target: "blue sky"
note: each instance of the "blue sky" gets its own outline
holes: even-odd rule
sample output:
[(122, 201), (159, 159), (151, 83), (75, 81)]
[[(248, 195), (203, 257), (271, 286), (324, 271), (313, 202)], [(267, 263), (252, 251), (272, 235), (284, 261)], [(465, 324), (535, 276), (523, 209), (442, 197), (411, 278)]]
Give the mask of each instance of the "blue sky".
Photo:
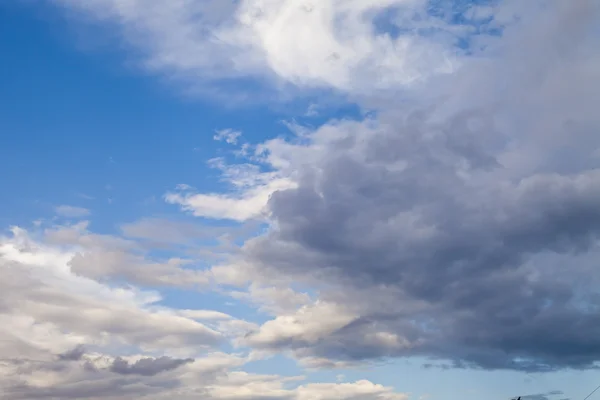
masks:
[(600, 383), (596, 370), (600, 356), (597, 291), (600, 221), (597, 211), (600, 150), (597, 111), (600, 53), (597, 47), (600, 10), (595, 1), (564, 2), (380, 0), (369, 2), (301, 1), (180, 2), (105, 0), (4, 1), (0, 6), (0, 111), (2, 190), (0, 197), (0, 265), (7, 280), (0, 287), (6, 298), (0, 305), (0, 379), (9, 399), (54, 398), (149, 398), (346, 400), (505, 399), (520, 395), (527, 400), (581, 399)]
[[(2, 85), (4, 95), (2, 99), (4, 130), (16, 133), (7, 137), (10, 141), (4, 149), (3, 158), (6, 168), (11, 164), (20, 171), (19, 176), (11, 174), (10, 191), (15, 193), (2, 201), (41, 201), (39, 212), (52, 212), (53, 203), (74, 203), (87, 206), (85, 195), (93, 197), (94, 208), (118, 218), (136, 219), (140, 214), (130, 214), (149, 198), (161, 194), (181, 182), (198, 183), (211, 188), (218, 184), (206, 166), (206, 160), (218, 154), (218, 146), (212, 138), (213, 130), (251, 125), (257, 134), (275, 135), (279, 131), (278, 116), (264, 109), (257, 115), (255, 110), (229, 110), (219, 105), (185, 98), (153, 77), (137, 73), (120, 64), (127, 56), (111, 49), (108, 44), (97, 49), (81, 52), (77, 48), (77, 42), (70, 39), (71, 31), (59, 9), (43, 5), (40, 10), (19, 6), (3, 7), (3, 36), (11, 39), (2, 41), (3, 51), (7, 55)], [(107, 207), (107, 199), (114, 197), (120, 206)], [(20, 156), (27, 150), (31, 158), (24, 159)], [(33, 204), (25, 207), (29, 216)], [(10, 203), (15, 212), (19, 212), (16, 204)], [(147, 209), (151, 214), (159, 210)]]

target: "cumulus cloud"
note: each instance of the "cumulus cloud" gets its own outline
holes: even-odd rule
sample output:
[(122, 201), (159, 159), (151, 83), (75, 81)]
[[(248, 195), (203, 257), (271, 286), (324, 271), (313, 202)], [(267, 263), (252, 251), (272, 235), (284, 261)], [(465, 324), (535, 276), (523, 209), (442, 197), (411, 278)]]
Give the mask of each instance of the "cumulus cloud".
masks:
[(136, 361), (96, 354), (92, 354), (79, 361), (62, 361), (46, 362), (22, 360), (15, 362), (0, 361), (0, 382), (3, 386), (3, 394), (11, 399), (33, 399), (50, 398), (73, 399), (111, 399), (118, 400), (131, 397), (156, 400), (175, 398), (186, 400), (200, 398), (212, 400), (248, 399), (306, 400), (310, 399), (347, 400), (404, 400), (408, 395), (395, 392), (390, 388), (364, 380), (351, 383), (327, 384), (306, 384), (298, 386), (297, 382), (302, 381), (303, 377), (283, 377), (275, 375), (260, 375), (229, 369), (243, 363), (234, 357), (216, 354), (195, 360), (175, 360), (164, 357), (156, 359), (140, 358)]
[(0, 305), (0, 317), (2, 324), (0, 335), (4, 338), (0, 353), (4, 356), (33, 356), (37, 351), (58, 354), (63, 354), (63, 358), (73, 358), (76, 353), (67, 353), (78, 345), (120, 345), (147, 350), (158, 349), (166, 351), (170, 348), (178, 352), (212, 347), (222, 341), (222, 335), (197, 321), (177, 314), (172, 310), (153, 305), (161, 299), (157, 293), (109, 286), (74, 273), (70, 263), (77, 255), (70, 251), (36, 242), (24, 230), (14, 229), (12, 237), (2, 238), (0, 246), (0, 265), (6, 278), (1, 283), (3, 295)]
[(592, 368), (600, 357), (594, 263), (599, 251), (600, 141), (596, 135), (600, 122), (593, 105), (600, 101), (598, 36), (599, 6), (594, 1), (504, 3), (499, 15), (507, 19), (514, 12), (520, 22), (510, 26), (478, 56), (468, 60), (449, 79), (437, 78), (424, 85), (404, 109), (380, 107), (376, 116), (356, 121), (332, 121), (315, 129), (306, 128), (293, 140), (272, 139), (256, 147), (279, 176), (293, 181), (294, 187), (273, 192), (266, 207), (271, 227), (267, 233), (246, 243), (237, 269), (239, 274), (283, 275), (317, 288), (324, 304), (336, 304), (336, 315), (350, 318), (321, 335), (323, 327), (334, 320), (317, 312), (294, 315), (284, 310), (273, 320), (263, 324), (252, 345), (274, 349), (292, 349), (299, 358), (348, 362), (387, 356), (422, 355), (451, 361), (454, 366), (544, 371), (567, 367)]
[[(94, 279), (112, 281), (126, 278), (130, 283), (146, 285), (180, 287), (196, 287), (205, 285), (209, 282), (208, 278), (201, 268), (189, 268), (194, 262), (193, 258), (172, 257), (165, 260), (154, 260), (145, 256), (149, 249), (141, 243), (134, 240), (118, 236), (96, 234), (90, 231), (87, 222), (81, 222), (74, 225), (63, 225), (48, 227), (43, 230), (43, 239), (49, 243), (69, 248), (73, 255), (68, 262), (71, 269), (75, 274)], [(124, 226), (124, 231), (135, 237), (139, 226), (146, 227), (152, 222), (144, 221), (138, 221), (138, 223)], [(187, 225), (182, 227), (175, 223), (168, 224), (164, 233), (168, 233), (170, 228), (172, 233), (177, 227), (186, 232)], [(157, 236), (149, 229), (145, 235), (137, 233), (137, 236)]]
[[(77, 238), (81, 244), (94, 240), (70, 233), (60, 232), (50, 244), (42, 233), (13, 228), (11, 235), (0, 237), (0, 270), (5, 278), (0, 283), (2, 298), (0, 303), (0, 384), (2, 395), (8, 399), (105, 399), (142, 398), (156, 400), (173, 398), (184, 399), (252, 399), (264, 398), (288, 400), (312, 398), (375, 400), (405, 398), (391, 389), (366, 381), (322, 387), (314, 384), (299, 385), (304, 378), (253, 374), (239, 370), (253, 357), (247, 354), (227, 354), (214, 350), (227, 338), (235, 338), (246, 334), (250, 324), (226, 314), (212, 310), (173, 309), (157, 305), (161, 298), (158, 293), (129, 286), (118, 286), (96, 280), (76, 274), (70, 262), (76, 255), (64, 240)], [(200, 322), (215, 322), (209, 326)]]

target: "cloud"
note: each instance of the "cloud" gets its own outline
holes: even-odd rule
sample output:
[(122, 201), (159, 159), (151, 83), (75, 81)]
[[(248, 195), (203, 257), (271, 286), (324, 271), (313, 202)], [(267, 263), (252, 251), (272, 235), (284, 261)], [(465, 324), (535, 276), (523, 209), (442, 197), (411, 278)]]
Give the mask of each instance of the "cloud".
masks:
[[(214, 274), (205, 270), (211, 264), (223, 262), (239, 251), (239, 244), (252, 237), (260, 230), (260, 220), (252, 220), (241, 223), (216, 226), (208, 221), (200, 222), (191, 222), (162, 218), (142, 218), (133, 222), (122, 224), (120, 228), (122, 237), (131, 243), (126, 249), (116, 250), (110, 246), (102, 246), (93, 249), (103, 254), (98, 257), (104, 257), (113, 254), (107, 261), (111, 260), (116, 270), (126, 268), (130, 276), (136, 273), (136, 269), (129, 267), (137, 266), (138, 276), (144, 269), (153, 268), (157, 271), (151, 276), (131, 278), (136, 281), (142, 280), (146, 282), (153, 280), (162, 285), (187, 287), (205, 285)], [(157, 250), (172, 256), (151, 262), (151, 258), (139, 255), (151, 253)], [(98, 267), (105, 270), (111, 264)], [(92, 265), (87, 265), (84, 269), (89, 269)]]
[(256, 218), (260, 218), (271, 194), (278, 190), (286, 188), (290, 186), (287, 181), (274, 181), (264, 186), (254, 188), (250, 190), (243, 192), (240, 196), (236, 195), (231, 196), (214, 193), (212, 194), (186, 193), (168, 193), (165, 198), (168, 203), (180, 205), (183, 210), (191, 212), (194, 216), (211, 218), (216, 219), (228, 219), (236, 221), (244, 221)]
[(196, 365), (193, 361), (185, 361), (175, 369), (178, 360), (143, 358), (138, 358), (137, 362), (131, 362), (120, 357), (115, 358), (100, 354), (90, 354), (78, 362), (37, 362), (25, 361), (5, 365), (5, 371), (19, 376), (18, 381), (13, 381), (5, 374), (0, 377), (5, 395), (15, 399), (59, 398), (66, 399), (88, 398), (93, 399), (120, 399), (128, 397), (156, 399), (161, 399), (182, 394), (189, 386), (190, 392), (184, 399), (192, 398), (191, 391), (202, 394), (204, 386), (215, 379), (214, 372), (225, 373), (226, 368), (223, 364), (220, 369), (208, 370), (201, 364)]
[[(3, 385), (3, 394), (13, 399), (27, 399), (50, 398), (73, 399), (83, 398), (96, 399), (119, 399), (130, 397), (158, 400), (176, 397), (183, 400), (200, 398), (214, 400), (245, 399), (249, 400), (262, 399), (298, 400), (315, 399), (348, 400), (405, 400), (407, 395), (396, 392), (392, 389), (363, 380), (352, 383), (326, 384), (311, 383), (298, 386), (297, 381), (303, 381), (303, 377), (285, 377), (274, 375), (260, 375), (230, 369), (241, 363), (235, 357), (215, 354), (196, 360), (175, 360), (164, 357), (156, 359), (146, 357), (133, 362), (120, 357), (116, 358), (95, 354), (78, 361), (37, 362), (24, 360), (12, 363), (0, 362), (0, 368), (4, 374), (0, 375), (0, 381)], [(18, 376), (17, 380), (9, 377)]]
[(186, 359), (174, 359), (170, 357), (163, 356), (158, 358), (143, 358), (131, 364), (126, 360), (118, 356), (112, 363), (110, 367), (110, 371), (119, 374), (127, 375), (131, 374), (135, 375), (152, 376), (156, 375), (162, 372), (169, 371), (187, 363), (193, 362), (194, 360), (190, 358)]
[(213, 139), (219, 141), (224, 141), (229, 144), (237, 144), (238, 140), (241, 135), (241, 132), (230, 129), (225, 129), (221, 130), (218, 130), (214, 136)]
[(316, 343), (325, 337), (351, 323), (356, 317), (342, 312), (335, 304), (317, 303), (310, 306), (304, 306), (292, 315), (281, 315), (274, 319), (265, 323), (258, 332), (248, 336), (248, 342), (252, 345), (258, 347), (265, 343), (272, 345), (280, 345), (284, 344), (288, 345), (290, 341), (298, 341), (304, 344), (309, 344)]
[[(266, 277), (262, 286), (259, 278), (252, 279), (252, 282), (246, 291), (232, 291), (228, 293), (231, 297), (249, 302), (255, 306), (258, 306), (260, 311), (264, 311), (273, 315), (293, 314), (299, 307), (307, 305), (311, 302), (311, 296), (305, 293), (294, 290), (284, 283), (278, 286), (274, 286), (275, 282)], [(216, 282), (222, 282), (219, 275), (215, 274)], [(212, 272), (214, 273), (216, 269), (213, 267)]]
[(82, 218), (90, 215), (91, 211), (85, 208), (66, 205), (56, 206), (55, 210), (56, 214), (63, 217), (72, 218)]
[[(234, 295), (259, 303), (275, 317), (245, 334), (244, 341), (261, 351), (289, 351), (306, 365), (330, 367), (386, 357), (425, 356), (458, 367), (536, 371), (596, 367), (600, 354), (596, 261), (600, 252), (600, 115), (600, 53), (597, 44), (600, 7), (594, 0), (569, 1), (549, 0), (485, 2), (477, 7), (469, 2), (435, 2), (422, 0), (324, 1), (300, 4), (293, 0), (224, 2), (76, 0), (54, 1), (120, 28), (124, 40), (143, 54), (144, 67), (202, 85), (208, 81), (220, 89), (251, 81), (251, 87), (269, 87), (291, 96), (302, 90), (327, 89), (347, 95), (364, 109), (376, 111), (354, 120), (332, 120), (316, 128), (290, 124), (292, 139), (276, 138), (254, 146), (244, 145), (239, 153), (248, 161), (235, 166), (217, 158), (211, 164), (222, 172), (227, 190), (204, 193), (185, 185), (165, 195), (165, 200), (198, 217), (239, 221), (258, 220), (270, 226), (245, 243), (238, 257), (213, 267), (208, 275), (217, 282), (244, 287)], [(176, 259), (171, 263), (149, 262), (132, 255), (87, 252), (89, 258), (52, 254), (62, 269), (70, 268), (82, 279), (124, 279), (144, 285), (203, 281), (207, 275), (184, 270)], [(127, 313), (112, 310), (129, 329), (109, 331), (129, 344), (134, 339), (148, 347), (162, 343), (161, 337), (173, 335), (169, 347), (211, 342), (221, 334), (183, 316), (149, 310), (149, 301), (131, 300), (138, 307)], [(293, 398), (303, 392), (287, 390), (279, 377), (253, 376), (237, 371), (202, 389), (204, 398)], [(312, 288), (317, 300), (287, 293), (284, 307), (270, 305), (280, 294), (280, 280)], [(385, 398), (393, 395), (359, 382), (347, 397)], [(96, 249), (97, 236), (64, 230), (56, 235)], [(68, 317), (47, 307), (23, 310), (40, 320), (49, 315)], [(325, 386), (318, 392), (346, 396), (346, 386)], [(86, 334), (109, 329), (106, 318), (99, 318)], [(11, 324), (35, 331), (30, 319), (13, 317)], [(109, 239), (111, 248), (128, 248), (127, 239)], [(270, 278), (275, 292), (260, 296)], [(77, 344), (74, 339), (60, 345), (63, 352)], [(39, 260), (33, 254), (16, 252), (26, 259)], [(148, 337), (139, 332), (162, 331)]]
[[(405, 398), (391, 389), (366, 381), (336, 385), (300, 384), (305, 378), (253, 374), (239, 370), (253, 357), (244, 353), (228, 354), (216, 351), (215, 347), (246, 334), (249, 323), (213, 310), (172, 309), (158, 304), (161, 299), (159, 293), (134, 287), (101, 283), (101, 273), (96, 280), (75, 274), (70, 264), (75, 255), (70, 246), (74, 239), (81, 245), (104, 241), (123, 245), (130, 242), (113, 237), (87, 237), (81, 234), (82, 224), (74, 228), (54, 229), (50, 237), (13, 227), (11, 235), (0, 237), (0, 270), (5, 278), (0, 283), (3, 296), (0, 302), (0, 382), (5, 397), (12, 399), (104, 399), (143, 398), (157, 400), (173, 398), (184, 399), (295, 399), (318, 398), (375, 400)], [(210, 327), (198, 321), (213, 322)]]
[(59, 355), (59, 359), (64, 360), (77, 361), (81, 359), (85, 353), (85, 348), (83, 345), (79, 345), (75, 347), (75, 348), (64, 353)]
[[(186, 268), (189, 264), (193, 264), (193, 259), (184, 259), (176, 257), (157, 261), (146, 257), (146, 253), (151, 249), (146, 248), (140, 243), (132, 240), (117, 236), (95, 234), (89, 231), (87, 222), (73, 225), (49, 227), (44, 230), (43, 237), (48, 243), (69, 247), (73, 255), (68, 262), (69, 266), (74, 274), (99, 280), (113, 280), (126, 279), (131, 283), (147, 285), (178, 287), (195, 287), (204, 285), (208, 283), (208, 276), (199, 268)], [(135, 237), (136, 226), (130, 225), (123, 228)], [(177, 223), (172, 223), (171, 227), (177, 227)], [(152, 235), (149, 230), (145, 236)]]
[(381, 385), (377, 385), (367, 380), (362, 380), (354, 383), (346, 383), (336, 384), (332, 383), (324, 384), (314, 384), (303, 386), (298, 389), (298, 400), (308, 400), (351, 399), (366, 399), (395, 400), (404, 400), (408, 399), (408, 395), (391, 392), (392, 390)]
[(212, 166), (221, 170), (225, 181), (233, 188), (229, 194), (215, 193), (204, 194), (195, 192), (192, 188), (185, 185), (177, 191), (167, 193), (164, 198), (167, 203), (179, 205), (183, 210), (191, 213), (195, 216), (216, 219), (227, 219), (240, 222), (266, 219), (265, 208), (272, 194), (280, 190), (284, 190), (294, 186), (293, 182), (286, 177), (281, 176), (276, 172), (262, 172), (258, 164), (228, 165), (219, 159), (212, 160)]
[(558, 397), (562, 400), (569, 400), (564, 398), (564, 393), (563, 392), (558, 390), (554, 390), (546, 393), (541, 393), (529, 395), (521, 396), (522, 399), (527, 400), (548, 400), (553, 398), (557, 398), (558, 395), (562, 397)]
[(310, 399), (319, 400), (323, 399), (334, 400), (402, 400), (408, 397), (404, 394), (394, 392), (392, 388), (377, 385), (365, 380), (352, 383), (334, 384), (308, 384), (300, 386), (293, 390), (284, 389), (283, 384), (287, 380), (279, 379), (275, 376), (254, 376), (244, 373), (232, 373), (227, 377), (227, 381), (221, 386), (215, 386), (207, 393), (210, 399), (277, 399), (306, 400)]
[(200, 320), (228, 320), (233, 318), (230, 315), (220, 312), (212, 310), (180, 310), (179, 313), (184, 316), (190, 318)]
[(0, 284), (3, 295), (0, 305), (0, 319), (4, 328), (0, 330), (1, 343), (0, 352), (4, 357), (33, 357), (37, 352), (63, 354), (63, 358), (73, 358), (80, 350), (72, 350), (80, 345), (126, 346), (148, 351), (155, 349), (167, 352), (171, 349), (174, 353), (187, 352), (193, 354), (200, 349), (209, 348), (220, 343), (223, 338), (222, 334), (192, 319), (179, 315), (175, 311), (154, 305), (161, 299), (157, 293), (111, 286), (74, 274), (69, 263), (77, 255), (70, 251), (37, 242), (29, 237), (27, 232), (14, 228), (12, 237), (2, 238), (0, 242), (0, 268), (7, 277)]
[(245, 230), (239, 229), (218, 227), (182, 221), (178, 221), (161, 218), (143, 218), (136, 221), (124, 224), (120, 227), (124, 236), (129, 238), (146, 240), (154, 246), (197, 246), (227, 236), (237, 233), (243, 234)]
[(377, 113), (362, 120), (331, 121), (315, 129), (307, 128), (290, 140), (272, 139), (256, 147), (279, 179), (288, 179), (294, 186), (273, 192), (265, 210), (271, 228), (263, 235), (246, 242), (238, 263), (229, 264), (229, 276), (283, 276), (319, 291), (322, 304), (336, 305), (335, 315), (349, 317), (338, 325), (321, 313), (282, 310), (249, 338), (256, 347), (274, 350), (292, 349), (299, 359), (351, 362), (391, 356), (422, 356), (451, 361), (452, 366), (535, 371), (593, 367), (600, 358), (594, 262), (599, 254), (600, 216), (597, 205), (600, 200), (599, 117), (592, 105), (600, 102), (597, 33), (600, 9), (594, 1), (575, 2), (534, 2), (521, 5), (506, 1), (493, 15), (516, 15), (519, 22), (507, 27), (496, 40), (485, 40), (485, 51), (467, 60), (448, 78), (439, 77), (421, 86), (404, 109), (380, 105)]
[[(345, 93), (359, 93), (393, 90), (425, 81), (429, 77), (453, 72), (460, 63), (464, 52), (460, 44), (477, 34), (479, 39), (493, 34), (498, 27), (510, 22), (499, 18), (503, 15), (492, 7), (461, 6), (449, 7), (423, 0), (379, 0), (366, 3), (357, 1), (343, 2), (333, 0), (299, 3), (294, 0), (265, 2), (260, 0), (187, 2), (131, 1), (124, 3), (118, 0), (95, 0), (83, 3), (76, 0), (53, 0), (53, 3), (114, 26), (121, 35), (121, 39), (142, 55), (143, 68), (179, 77), (197, 87), (214, 85), (228, 88), (228, 100), (245, 86), (228, 84), (231, 80), (248, 83), (254, 89), (257, 82), (269, 82), (261, 88), (333, 89)], [(247, 96), (256, 101), (260, 94), (255, 91)], [(458, 14), (462, 23), (456, 23)]]
[(186, 222), (179, 222), (166, 219), (152, 218), (144, 218), (133, 222), (121, 225), (121, 230), (126, 237), (138, 239), (146, 239), (158, 244), (166, 243), (173, 244), (180, 244), (199, 239), (208, 239), (213, 232), (209, 231), (210, 228), (205, 228), (197, 224)]
[(317, 104), (311, 103), (308, 107), (304, 115), (306, 117), (315, 117), (319, 115), (319, 112)]

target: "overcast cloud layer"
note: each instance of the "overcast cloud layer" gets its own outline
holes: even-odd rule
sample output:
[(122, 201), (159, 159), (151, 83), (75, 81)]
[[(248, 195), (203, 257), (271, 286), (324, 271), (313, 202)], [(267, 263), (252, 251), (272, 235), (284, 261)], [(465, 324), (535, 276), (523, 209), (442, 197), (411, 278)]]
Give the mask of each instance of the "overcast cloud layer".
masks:
[[(452, 367), (534, 371), (595, 367), (600, 358), (600, 298), (597, 293), (600, 219), (600, 2), (555, 0), (455, 2), (415, 0), (325, 0), (309, 2), (286, 0), (201, 1), (107, 0), (53, 0), (76, 21), (97, 20), (119, 32), (119, 38), (132, 49), (143, 68), (227, 95), (228, 83), (251, 79), (259, 88), (287, 98), (321, 89), (346, 97), (372, 113), (358, 119), (333, 119), (316, 128), (288, 123), (292, 139), (275, 138), (261, 143), (247, 143), (242, 132), (223, 130), (214, 137), (236, 150), (238, 163), (220, 157), (209, 162), (231, 186), (226, 193), (205, 193), (184, 184), (163, 195), (165, 201), (196, 217), (239, 222), (239, 228), (209, 228), (151, 217), (122, 226), (121, 235), (96, 235), (85, 220), (92, 211), (63, 204), (55, 212), (71, 221), (65, 224), (45, 223), (31, 229), (15, 228), (0, 240), (0, 382), (8, 399), (73, 398), (372, 400), (403, 400), (409, 396), (367, 380), (347, 383), (306, 383), (303, 378), (246, 373), (246, 363), (282, 351), (309, 369), (345, 367), (389, 357), (425, 356), (434, 364)], [(213, 290), (252, 305), (270, 317), (262, 325), (210, 310), (178, 309), (161, 306), (160, 288)], [(170, 258), (156, 258), (152, 250), (178, 251)]]

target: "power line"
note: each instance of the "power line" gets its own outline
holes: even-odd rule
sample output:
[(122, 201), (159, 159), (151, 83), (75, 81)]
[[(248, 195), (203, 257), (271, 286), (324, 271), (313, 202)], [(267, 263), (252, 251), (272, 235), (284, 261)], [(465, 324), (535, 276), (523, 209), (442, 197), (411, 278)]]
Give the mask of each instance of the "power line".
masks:
[[(597, 391), (600, 389), (600, 385), (598, 385), (593, 391), (586, 396), (583, 400), (587, 400), (590, 397)], [(521, 396), (519, 396), (518, 399), (516, 398), (512, 398), (511, 400), (520, 400), (521, 398)]]
[(600, 389), (600, 385), (594, 389), (590, 394), (583, 399), (584, 400), (586, 400), (592, 395), (599, 389)]

